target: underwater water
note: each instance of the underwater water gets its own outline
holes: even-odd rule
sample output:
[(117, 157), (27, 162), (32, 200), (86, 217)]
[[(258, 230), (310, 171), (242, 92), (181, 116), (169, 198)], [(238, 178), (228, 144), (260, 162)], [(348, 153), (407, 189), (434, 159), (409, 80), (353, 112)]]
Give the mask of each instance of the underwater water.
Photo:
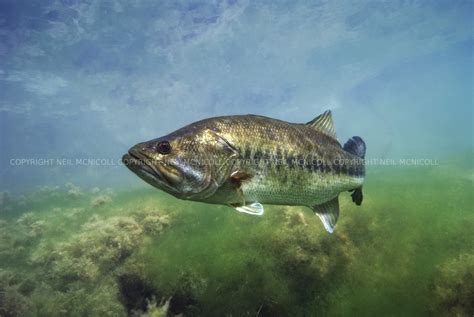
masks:
[[(117, 1), (50, 0), (46, 1), (0, 0), (0, 316), (457, 316), (474, 316), (474, 158), (473, 127), (474, 3), (470, 1)], [(165, 135), (185, 125), (209, 117), (251, 113), (293, 122), (307, 122), (331, 108), (338, 139), (342, 144), (353, 135), (362, 136), (367, 146), (363, 205), (353, 205), (349, 193), (340, 193), (340, 216), (334, 233), (329, 234), (309, 207), (266, 205), (263, 217), (246, 215), (226, 206), (179, 200), (143, 182), (123, 165), (120, 158), (133, 144)]]

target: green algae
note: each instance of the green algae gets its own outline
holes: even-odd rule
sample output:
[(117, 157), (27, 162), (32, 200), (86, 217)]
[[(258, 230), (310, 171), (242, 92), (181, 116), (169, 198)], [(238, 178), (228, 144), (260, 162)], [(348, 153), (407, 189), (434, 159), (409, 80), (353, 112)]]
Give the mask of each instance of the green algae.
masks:
[(472, 316), (474, 240), (472, 155), (464, 155), (430, 167), (373, 167), (368, 170), (362, 207), (353, 205), (348, 194), (342, 194), (340, 219), (334, 234), (328, 235), (310, 210), (302, 207), (266, 206), (264, 217), (253, 217), (235, 212), (231, 208), (177, 200), (151, 188), (129, 192), (96, 189), (86, 190), (71, 184), (60, 188), (45, 188), (24, 197), (7, 197), (2, 205), (0, 216), (0, 314), (6, 316), (162, 316), (183, 314), (187, 316), (225, 315), (229, 316), (318, 315), (445, 315)]

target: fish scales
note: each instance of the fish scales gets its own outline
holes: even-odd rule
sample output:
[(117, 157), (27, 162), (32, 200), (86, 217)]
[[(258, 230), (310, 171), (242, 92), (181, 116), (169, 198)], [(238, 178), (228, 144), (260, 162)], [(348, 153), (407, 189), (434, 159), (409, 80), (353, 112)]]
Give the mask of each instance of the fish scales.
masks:
[[(303, 202), (309, 205), (320, 203), (332, 197), (341, 191), (348, 190), (361, 185), (363, 173), (359, 175), (350, 175), (347, 164), (343, 164), (336, 169), (331, 167), (330, 162), (347, 159), (354, 159), (353, 155), (345, 153), (337, 141), (331, 139), (317, 130), (302, 124), (292, 124), (277, 120), (255, 116), (242, 117), (237, 116), (205, 122), (212, 126), (217, 126), (223, 136), (239, 149), (240, 157), (238, 168), (254, 176), (250, 180), (243, 182), (242, 189), (248, 201), (258, 201), (262, 203), (277, 204), (284, 202), (294, 204)], [(278, 159), (278, 153), (283, 153), (281, 163)], [(319, 167), (317, 162), (324, 162)]]
[[(298, 205), (311, 207), (322, 220), (327, 231), (332, 232), (339, 214), (338, 199), (339, 192), (352, 191), (352, 200), (360, 206), (362, 200), (362, 186), (365, 174), (364, 158), (365, 152), (365, 144), (360, 137), (352, 137), (343, 147), (336, 139), (330, 111), (328, 111), (305, 124), (291, 123), (280, 120), (254, 115), (227, 116), (205, 119), (182, 128), (166, 136), (137, 144), (123, 157), (131, 162), (127, 166), (139, 176), (151, 184), (179, 198), (204, 202), (231, 205), (239, 211), (254, 214), (263, 214), (263, 204)], [(152, 160), (144, 164), (145, 160)]]

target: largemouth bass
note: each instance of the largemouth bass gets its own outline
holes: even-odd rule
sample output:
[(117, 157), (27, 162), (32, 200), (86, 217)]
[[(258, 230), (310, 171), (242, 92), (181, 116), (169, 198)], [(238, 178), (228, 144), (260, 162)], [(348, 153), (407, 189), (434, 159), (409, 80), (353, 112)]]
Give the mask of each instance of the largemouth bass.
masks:
[(125, 165), (141, 178), (153, 186), (178, 198), (209, 203), (228, 205), (240, 212), (261, 216), (265, 210), (262, 204), (297, 205), (309, 207), (318, 215), (327, 231), (333, 233), (339, 214), (338, 196), (341, 192), (352, 191), (352, 201), (358, 205), (362, 203), (362, 188), (365, 172), (364, 158), (366, 149), (364, 141), (355, 135), (342, 146), (337, 140), (330, 110), (305, 124), (298, 124), (256, 115), (243, 115), (209, 118), (191, 124), (162, 137), (136, 144), (122, 158)]

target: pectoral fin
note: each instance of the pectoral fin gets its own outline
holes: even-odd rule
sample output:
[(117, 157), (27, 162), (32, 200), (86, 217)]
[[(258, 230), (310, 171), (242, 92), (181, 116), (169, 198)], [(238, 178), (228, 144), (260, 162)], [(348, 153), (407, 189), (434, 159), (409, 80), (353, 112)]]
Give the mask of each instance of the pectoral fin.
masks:
[(243, 182), (251, 179), (253, 175), (247, 172), (243, 171), (235, 170), (237, 171), (232, 172), (230, 176), (230, 180), (232, 184), (233, 184), (238, 188), (240, 188)]
[(233, 206), (236, 210), (240, 212), (249, 214), (259, 216), (263, 215), (264, 211), (263, 205), (257, 202), (255, 202), (247, 205), (237, 206)]
[(263, 215), (264, 211), (263, 205), (257, 202), (251, 203), (247, 203), (244, 194), (242, 190), (242, 183), (252, 178), (252, 175), (246, 172), (237, 170), (232, 173), (229, 180), (233, 187), (237, 196), (241, 203), (235, 204), (230, 205), (240, 212), (259, 216)]
[(330, 233), (332, 233), (337, 222), (339, 214), (339, 208), (338, 197), (336, 197), (329, 201), (319, 205), (313, 206), (312, 208), (316, 214), (321, 220), (326, 230)]

